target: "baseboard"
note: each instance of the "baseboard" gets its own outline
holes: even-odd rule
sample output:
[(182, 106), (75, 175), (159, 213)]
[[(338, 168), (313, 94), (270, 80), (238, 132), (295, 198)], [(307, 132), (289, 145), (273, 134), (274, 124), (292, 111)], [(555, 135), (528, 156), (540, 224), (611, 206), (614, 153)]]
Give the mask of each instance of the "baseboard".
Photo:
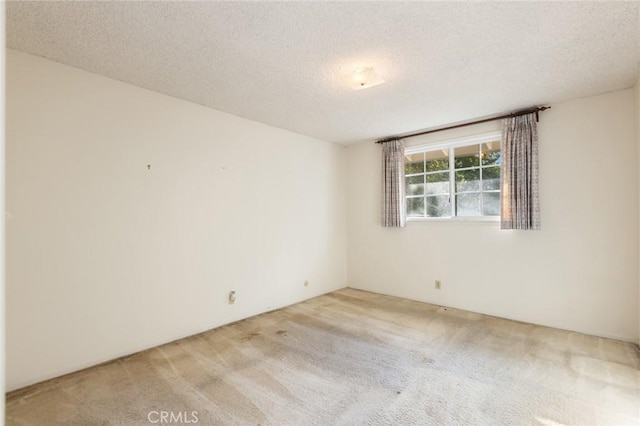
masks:
[(640, 339), (637, 337), (629, 337), (598, 332), (575, 329), (565, 328), (551, 324), (532, 322), (526, 319), (509, 317), (493, 312), (487, 312), (472, 310), (466, 307), (450, 304), (444, 305), (434, 301), (417, 298), (413, 298), (385, 292), (377, 292), (362, 288), (352, 285), (348, 285), (347, 288), (382, 295), (396, 297), (428, 304), (438, 306), (465, 311), (471, 313), (484, 315), (488, 316), (527, 324), (555, 329), (575, 333), (625, 342), (635, 344), (640, 350)]

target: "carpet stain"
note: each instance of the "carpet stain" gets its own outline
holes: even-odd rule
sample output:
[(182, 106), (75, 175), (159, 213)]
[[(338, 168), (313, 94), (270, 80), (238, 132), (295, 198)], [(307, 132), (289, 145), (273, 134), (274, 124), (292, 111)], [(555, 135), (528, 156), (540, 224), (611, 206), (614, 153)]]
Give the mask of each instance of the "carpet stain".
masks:
[(249, 333), (249, 334), (242, 337), (242, 340), (251, 340), (256, 337), (261, 336), (261, 334), (256, 332), (251, 332), (253, 333)]

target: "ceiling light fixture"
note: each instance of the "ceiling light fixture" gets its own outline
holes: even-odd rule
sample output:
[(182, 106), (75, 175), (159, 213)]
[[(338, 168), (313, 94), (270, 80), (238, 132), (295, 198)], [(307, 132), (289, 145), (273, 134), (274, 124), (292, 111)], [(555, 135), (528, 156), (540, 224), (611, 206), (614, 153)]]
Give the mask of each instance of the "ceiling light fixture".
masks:
[(354, 90), (359, 90), (379, 85), (385, 82), (381, 77), (376, 74), (375, 70), (371, 67), (362, 67), (357, 69), (351, 73), (343, 76), (342, 79), (344, 84)]

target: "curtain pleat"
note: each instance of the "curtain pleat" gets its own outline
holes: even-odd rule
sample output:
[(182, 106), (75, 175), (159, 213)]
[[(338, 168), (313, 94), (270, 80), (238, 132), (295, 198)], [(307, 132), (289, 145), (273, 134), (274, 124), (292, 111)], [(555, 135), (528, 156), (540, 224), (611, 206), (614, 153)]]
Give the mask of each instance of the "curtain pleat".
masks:
[(502, 147), (501, 198), (501, 229), (540, 230), (540, 219), (538, 181), (538, 141), (536, 115), (533, 113), (503, 120)]
[(382, 143), (382, 226), (387, 227), (406, 227), (405, 198), (404, 152), (404, 141), (400, 140), (395, 140)]

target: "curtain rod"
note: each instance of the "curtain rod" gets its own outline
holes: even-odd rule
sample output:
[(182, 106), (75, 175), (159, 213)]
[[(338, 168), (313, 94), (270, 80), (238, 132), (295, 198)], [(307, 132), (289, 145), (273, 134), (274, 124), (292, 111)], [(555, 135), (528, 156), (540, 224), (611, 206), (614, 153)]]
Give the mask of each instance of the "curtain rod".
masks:
[(542, 106), (540, 107), (535, 107), (490, 118), (482, 119), (435, 129), (429, 130), (408, 134), (401, 136), (395, 136), (382, 139), (376, 142), (378, 144), (391, 141), (412, 137), (458, 128), (497, 120), (501, 119), (514, 117), (534, 113), (536, 114), (536, 121), (538, 121), (538, 112), (552, 108), (549, 106)]

